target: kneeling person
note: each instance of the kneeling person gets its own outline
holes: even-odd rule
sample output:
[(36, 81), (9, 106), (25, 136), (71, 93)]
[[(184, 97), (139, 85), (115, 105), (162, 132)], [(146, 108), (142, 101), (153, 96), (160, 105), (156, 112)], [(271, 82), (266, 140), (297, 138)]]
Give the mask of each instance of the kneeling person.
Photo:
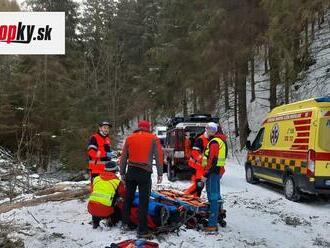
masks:
[(125, 189), (124, 185), (116, 175), (116, 171), (118, 171), (118, 167), (115, 162), (111, 161), (106, 164), (104, 172), (98, 176), (94, 178), (93, 183), (93, 191), (90, 195), (88, 205), (88, 211), (92, 216), (93, 227), (94, 229), (98, 227), (101, 219), (107, 218), (105, 219), (111, 220), (111, 216), (114, 216), (116, 213), (114, 206), (117, 197), (125, 197)]

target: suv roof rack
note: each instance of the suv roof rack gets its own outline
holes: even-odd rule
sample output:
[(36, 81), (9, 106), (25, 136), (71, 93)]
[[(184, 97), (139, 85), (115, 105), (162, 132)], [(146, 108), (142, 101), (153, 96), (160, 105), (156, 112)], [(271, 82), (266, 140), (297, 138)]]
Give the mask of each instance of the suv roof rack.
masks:
[(212, 122), (219, 123), (219, 118), (217, 117), (212, 117), (211, 114), (192, 114), (186, 117), (174, 117), (169, 120), (167, 124), (168, 129), (169, 128), (172, 128), (176, 126), (178, 124), (184, 122), (201, 122), (203, 123), (208, 122)]

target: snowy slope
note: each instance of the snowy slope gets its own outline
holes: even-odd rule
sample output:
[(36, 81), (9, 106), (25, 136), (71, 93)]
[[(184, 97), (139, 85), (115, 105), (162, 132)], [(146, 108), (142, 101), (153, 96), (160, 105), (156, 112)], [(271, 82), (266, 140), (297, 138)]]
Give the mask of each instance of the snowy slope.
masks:
[(293, 90), (291, 97), (296, 100), (300, 100), (319, 96), (330, 95), (330, 11), (328, 11), (321, 29), (317, 30), (315, 34), (315, 39), (310, 47), (310, 49), (312, 56), (316, 61), (315, 65), (310, 66), (308, 70), (300, 75), (302, 79), (298, 81), (296, 85), (301, 86), (298, 90)]
[[(322, 24), (320, 29), (316, 28), (315, 31), (315, 38), (310, 47), (311, 58), (315, 60), (315, 64), (309, 67), (307, 71), (302, 72), (299, 76), (300, 80), (291, 86), (290, 93), (290, 102), (293, 102), (320, 96), (330, 95), (330, 11), (328, 11), (325, 17), (325, 22)], [(249, 126), (252, 131), (248, 139), (253, 140), (260, 128), (260, 126), (266, 115), (269, 110), (269, 74), (265, 74), (263, 58), (256, 57), (255, 70), (255, 82), (256, 100), (251, 103), (251, 88), (249, 78), (247, 84), (247, 107)], [(233, 116), (227, 120), (224, 114), (220, 114), (224, 124), (224, 128), (227, 134), (233, 134), (234, 126)], [(277, 90), (277, 95), (279, 103), (284, 97), (284, 85), (278, 85)], [(230, 135), (230, 140), (234, 148), (238, 154), (239, 141)], [(222, 102), (219, 106), (223, 106)]]
[[(329, 247), (330, 219), (329, 213), (330, 203), (320, 200), (307, 201), (303, 203), (296, 203), (286, 200), (281, 193), (281, 189), (272, 187), (266, 184), (260, 185), (250, 185), (245, 182), (244, 168), (229, 160), (226, 173), (222, 181), (222, 191), (227, 211), (227, 218), (228, 226), (220, 230), (218, 236), (206, 235), (200, 231), (182, 229), (178, 234), (162, 235), (153, 241), (159, 242), (161, 247), (248, 247)], [(49, 203), (33, 207), (25, 208), (0, 215), (2, 222), (13, 222), (19, 224), (22, 228), (22, 232), (29, 235), (19, 234), (12, 235), (24, 239), (27, 248), (56, 247), (104, 247), (112, 243), (135, 237), (135, 232), (122, 233), (119, 226), (111, 228), (106, 227), (94, 231), (89, 223), (90, 217), (86, 209), (87, 201), (75, 200), (61, 203)], [(165, 180), (161, 187), (174, 186), (179, 189), (183, 189), (190, 185), (188, 181), (179, 182), (174, 185)]]

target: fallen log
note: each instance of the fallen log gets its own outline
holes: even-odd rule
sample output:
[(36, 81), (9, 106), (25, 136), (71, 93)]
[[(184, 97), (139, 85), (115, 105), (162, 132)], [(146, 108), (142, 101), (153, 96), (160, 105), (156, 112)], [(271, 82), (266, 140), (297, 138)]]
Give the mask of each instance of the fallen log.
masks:
[[(41, 196), (33, 199), (16, 202), (8, 203), (4, 203), (0, 205), (0, 214), (8, 212), (14, 209), (18, 209), (23, 207), (27, 207), (34, 206), (48, 202), (65, 201), (67, 201), (79, 198), (88, 195), (90, 191), (90, 187), (86, 185), (81, 187), (77, 189), (69, 189), (65, 190), (61, 187), (57, 188), (55, 187), (35, 194), (38, 195), (36, 196), (41, 195)], [(47, 193), (52, 193), (50, 194), (44, 195)]]
[(54, 186), (46, 189), (40, 190), (36, 192), (35, 193), (36, 196), (40, 196), (53, 194), (57, 192), (63, 192), (67, 191), (66, 188), (68, 186), (62, 185), (56, 185)]

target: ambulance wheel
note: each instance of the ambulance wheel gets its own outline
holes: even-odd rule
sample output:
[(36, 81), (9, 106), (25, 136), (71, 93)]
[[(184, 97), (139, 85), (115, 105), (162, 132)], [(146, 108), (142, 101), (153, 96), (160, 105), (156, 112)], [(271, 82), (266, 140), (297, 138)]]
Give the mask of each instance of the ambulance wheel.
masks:
[(301, 199), (301, 195), (298, 189), (295, 184), (293, 177), (290, 175), (286, 177), (284, 183), (284, 194), (287, 199), (295, 202), (299, 201)]
[(174, 169), (172, 168), (171, 163), (172, 162), (168, 162), (167, 167), (167, 177), (169, 181), (174, 182), (176, 178), (176, 174)]
[(259, 180), (258, 178), (255, 178), (253, 170), (251, 166), (250, 165), (246, 165), (246, 181), (251, 184), (256, 184), (260, 181)]

